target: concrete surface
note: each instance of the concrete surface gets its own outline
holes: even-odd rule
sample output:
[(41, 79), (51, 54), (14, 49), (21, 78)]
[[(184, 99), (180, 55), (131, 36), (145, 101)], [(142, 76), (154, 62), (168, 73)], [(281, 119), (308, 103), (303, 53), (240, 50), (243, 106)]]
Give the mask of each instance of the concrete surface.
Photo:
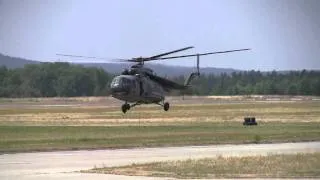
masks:
[(99, 150), (85, 151), (87, 150), (77, 151), (43, 152), (35, 153), (29, 153), (7, 154), (0, 155), (0, 180), (14, 179), (29, 180), (38, 180), (43, 179), (47, 180), (66, 179), (71, 180), (94, 179), (98, 180), (103, 179), (154, 179), (156, 178), (141, 177), (123, 176), (99, 174), (83, 174), (76, 171), (90, 169), (94, 167), (113, 166), (128, 165), (134, 163), (141, 163), (157, 161), (174, 160), (193, 158), (215, 157), (220, 155), (225, 156), (238, 156), (257, 155), (280, 154), (305, 153), (308, 152), (320, 152), (320, 142), (304, 142), (302, 143), (261, 144), (229, 145), (196, 146), (178, 147), (147, 148), (129, 149)]

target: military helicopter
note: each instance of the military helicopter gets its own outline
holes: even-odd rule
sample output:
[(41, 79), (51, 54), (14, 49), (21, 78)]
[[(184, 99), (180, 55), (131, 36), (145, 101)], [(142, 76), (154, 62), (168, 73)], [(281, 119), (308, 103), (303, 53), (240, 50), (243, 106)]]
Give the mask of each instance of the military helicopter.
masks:
[[(136, 63), (129, 68), (131, 69), (126, 69), (118, 76), (114, 77), (110, 85), (111, 91), (111, 96), (125, 102), (121, 107), (122, 112), (125, 113), (133, 107), (138, 105), (145, 104), (157, 104), (163, 107), (164, 111), (168, 111), (170, 106), (169, 102), (165, 102), (165, 94), (172, 90), (182, 90), (187, 89), (190, 85), (191, 81), (196, 77), (200, 76), (199, 66), (200, 56), (210, 55), (213, 54), (228, 53), (232, 52), (249, 50), (251, 49), (240, 49), (224, 51), (220, 51), (196, 54), (192, 54), (176, 56), (164, 57), (164, 56), (193, 48), (192, 46), (187, 47), (149, 57), (141, 57), (129, 59), (117, 59), (121, 61), (132, 62)], [(162, 60), (180, 58), (184, 58), (186, 57), (196, 57), (197, 66), (196, 68), (196, 72), (192, 72), (185, 81), (183, 85), (162, 77), (158, 76), (154, 73), (152, 69), (143, 66), (146, 61)], [(95, 57), (60, 54), (56, 55), (86, 58), (105, 59)]]

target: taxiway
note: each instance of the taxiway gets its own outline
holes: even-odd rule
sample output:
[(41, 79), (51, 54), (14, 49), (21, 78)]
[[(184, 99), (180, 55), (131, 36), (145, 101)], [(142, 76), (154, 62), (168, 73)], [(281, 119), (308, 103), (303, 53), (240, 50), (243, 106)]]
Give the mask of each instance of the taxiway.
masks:
[(157, 161), (175, 160), (179, 160), (191, 158), (194, 159), (198, 158), (222, 156), (241, 156), (256, 155), (283, 154), (320, 152), (320, 142), (304, 142), (300, 143), (263, 144), (226, 145), (197, 146), (177, 147), (146, 148), (128, 149), (102, 150), (61, 151), (57, 152), (40, 152), (30, 153), (4, 154), (0, 155), (0, 179), (3, 180), (11, 179), (32, 180), (44, 179), (48, 180), (65, 179), (73, 180), (76, 179), (94, 179), (98, 180), (103, 179), (154, 179), (156, 178), (109, 175), (101, 174), (87, 174), (78, 172), (81, 170), (86, 170), (95, 167), (128, 165), (134, 163), (141, 163)]

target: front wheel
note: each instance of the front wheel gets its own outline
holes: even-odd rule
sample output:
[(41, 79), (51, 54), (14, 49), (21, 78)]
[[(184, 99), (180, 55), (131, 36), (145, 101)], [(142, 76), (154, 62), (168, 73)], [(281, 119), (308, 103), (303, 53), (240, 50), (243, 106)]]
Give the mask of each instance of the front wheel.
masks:
[(128, 105), (129, 104), (123, 104), (121, 108), (122, 112), (124, 113), (128, 112), (126, 111), (129, 110), (130, 106), (129, 107), (128, 109)]
[(130, 104), (126, 104), (126, 109), (129, 110), (130, 110)]
[(168, 102), (164, 103), (164, 107), (163, 105), (165, 111), (168, 111), (170, 106), (169, 107), (169, 103)]

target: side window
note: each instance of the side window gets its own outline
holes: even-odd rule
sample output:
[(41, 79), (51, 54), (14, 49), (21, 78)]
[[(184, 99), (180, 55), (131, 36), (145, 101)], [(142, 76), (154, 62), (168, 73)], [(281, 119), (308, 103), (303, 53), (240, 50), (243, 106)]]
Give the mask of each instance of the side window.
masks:
[(136, 88), (136, 81), (135, 80), (131, 80), (131, 84), (134, 89)]
[(124, 86), (127, 87), (131, 84), (129, 84), (130, 80), (125, 78), (123, 79), (124, 81)]

